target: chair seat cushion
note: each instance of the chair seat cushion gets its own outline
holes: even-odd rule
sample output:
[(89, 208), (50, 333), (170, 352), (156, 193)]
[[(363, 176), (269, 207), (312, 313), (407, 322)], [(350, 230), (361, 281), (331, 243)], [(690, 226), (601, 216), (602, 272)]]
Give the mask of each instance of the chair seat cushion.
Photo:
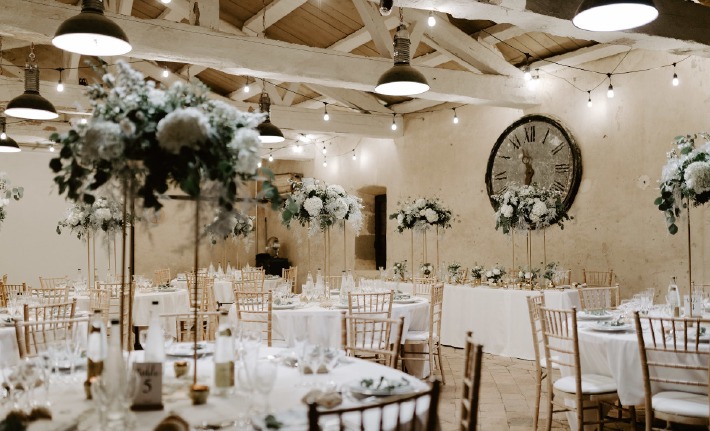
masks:
[(654, 410), (659, 412), (679, 415), (684, 416), (705, 418), (709, 417), (708, 396), (704, 395), (684, 392), (668, 391), (655, 394), (652, 398), (652, 406)]
[[(617, 391), (617, 387), (615, 382), (612, 378), (605, 376), (593, 374), (582, 374), (582, 394), (597, 394), (612, 393)], [(554, 382), (554, 388), (567, 393), (575, 393), (576, 391), (575, 376), (566, 376), (568, 377), (563, 377)]]
[[(405, 338), (404, 342), (428, 342), (429, 338), (429, 331), (408, 331)], [(434, 341), (439, 340), (435, 333), (433, 336)]]

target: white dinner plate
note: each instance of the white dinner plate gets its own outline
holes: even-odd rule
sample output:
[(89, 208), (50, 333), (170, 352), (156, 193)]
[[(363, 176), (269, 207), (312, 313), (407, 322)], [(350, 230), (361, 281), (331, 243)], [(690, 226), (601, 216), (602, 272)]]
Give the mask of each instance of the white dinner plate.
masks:
[(393, 300), (394, 303), (399, 304), (409, 304), (416, 303), (421, 301), (421, 299), (416, 297), (409, 297), (411, 298), (401, 299), (397, 299)]
[(620, 325), (611, 325), (610, 322), (598, 322), (598, 323), (589, 327), (591, 329), (596, 331), (605, 332), (622, 332), (629, 331), (634, 329), (634, 325), (629, 323), (624, 324)]
[(413, 393), (417, 391), (411, 384), (410, 381), (404, 378), (396, 379), (385, 379), (383, 386), (391, 384), (397, 386), (393, 388), (389, 387), (377, 387), (381, 377), (372, 377), (373, 383), (370, 387), (363, 385), (364, 379), (358, 379), (348, 384), (347, 387), (351, 393), (367, 397), (372, 396), (379, 396), (383, 397), (395, 395), (400, 395)]
[[(185, 343), (180, 343), (174, 344), (167, 349), (166, 350), (166, 355), (176, 357), (193, 357), (193, 342), (187, 342)], [(198, 342), (198, 346), (197, 353), (200, 356), (210, 354), (214, 352), (214, 345), (208, 343), (202, 342)]]
[(577, 312), (577, 321), (594, 321), (609, 320), (615, 317), (610, 312), (606, 312), (600, 315), (598, 314), (593, 314), (582, 311)]
[(272, 310), (285, 310), (292, 309), (296, 308), (296, 304), (294, 303), (290, 304), (272, 304)]

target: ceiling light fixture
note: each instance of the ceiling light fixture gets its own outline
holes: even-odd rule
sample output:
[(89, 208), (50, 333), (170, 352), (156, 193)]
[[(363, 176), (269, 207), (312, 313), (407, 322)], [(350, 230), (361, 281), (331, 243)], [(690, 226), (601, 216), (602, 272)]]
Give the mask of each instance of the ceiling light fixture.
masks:
[(391, 12), (394, 5), (393, 4), (393, 0), (380, 0), (379, 6), (379, 10), (382, 16), (386, 16), (390, 15)]
[(330, 120), (330, 116), (328, 113), (327, 108), (327, 104), (328, 103), (324, 102), (324, 112), (323, 119), (324, 121), (328, 121)]
[(169, 75), (169, 71), (167, 67), (168, 66), (164, 67), (164, 69), (162, 73), (162, 77), (167, 78)]
[[(265, 120), (257, 126), (260, 134), (260, 142), (265, 144), (278, 143), (283, 142), (285, 139), (281, 130), (270, 121), (270, 108), (271, 102), (268, 95), (265, 91), (261, 93), (259, 104), (261, 112), (266, 114)], [(264, 86), (262, 83), (262, 89)]]
[(171, 0), (161, 0), (161, 3), (166, 4), (172, 3), (171, 2)]
[(55, 153), (55, 147), (53, 142), (51, 145), (50, 143), (49, 150), (49, 151), (53, 153), (54, 151)]
[(58, 117), (56, 110), (52, 103), (40, 95), (39, 90), (39, 71), (34, 52), (34, 44), (31, 44), (31, 49), (25, 67), (24, 75), (25, 79), (25, 90), (23, 94), (12, 99), (7, 105), (5, 110), (5, 114), (13, 117), (37, 120), (45, 120), (54, 119)]
[(249, 93), (250, 91), (249, 81), (249, 77), (246, 78), (246, 83), (244, 87), (243, 88), (243, 92), (245, 93)]
[(457, 124), (459, 123), (459, 119), (457, 115), (456, 108), (452, 108), (454, 113), (453, 122), (453, 124)]
[(526, 59), (525, 61), (525, 65), (520, 69), (522, 70), (524, 74), (523, 76), (525, 81), (529, 81), (532, 80), (532, 75), (530, 69), (530, 54), (526, 53), (525, 54)]
[(59, 92), (63, 92), (64, 90), (64, 85), (62, 79), (62, 73), (64, 69), (65, 68), (57, 68), (59, 69), (55, 69), (59, 72), (59, 78), (57, 86), (57, 91)]
[(607, 96), (609, 99), (614, 98), (615, 95), (614, 90), (611, 79), (611, 73), (607, 74), (607, 75), (609, 79), (609, 84), (607, 94)]
[(268, 159), (269, 162), (273, 162), (274, 160), (273, 155), (274, 154), (270, 153)]
[(429, 27), (434, 27), (436, 24), (436, 18), (433, 13), (433, 11), (430, 11), (429, 14), (427, 22)]
[(58, 28), (52, 41), (53, 45), (63, 50), (79, 54), (93, 56), (109, 56), (122, 55), (130, 52), (132, 48), (124, 31), (114, 22), (104, 16), (104, 6), (102, 0), (82, 0), (82, 9), (80, 13), (64, 21)]
[(7, 136), (6, 131), (6, 117), (2, 116), (0, 119), (0, 126), (2, 131), (0, 135), (0, 152), (10, 153), (13, 152), (20, 152), (21, 150), (17, 142)]
[(260, 161), (257, 163), (257, 167), (260, 168), (262, 167), (262, 161)]
[(396, 118), (396, 114), (393, 114), (392, 124), (391, 125), (391, 129), (392, 131), (396, 131), (397, 129)]
[(583, 0), (579, 6), (572, 21), (574, 25), (581, 29), (592, 31), (617, 31), (630, 29), (642, 26), (655, 20), (658, 15), (658, 11), (654, 4), (653, 0)]
[(355, 151), (356, 150), (353, 150), (352, 159), (354, 161), (358, 160), (357, 159), (357, 157)]
[(321, 151), (322, 151), (322, 154), (325, 155), (327, 154), (327, 150), (325, 145), (324, 145)]
[(380, 94), (395, 96), (408, 96), (420, 94), (426, 92), (430, 88), (424, 75), (410, 65), (410, 43), (409, 34), (404, 23), (403, 16), (403, 9), (399, 7), (400, 19), (400, 23), (394, 36), (394, 66), (381, 75), (375, 88), (375, 91)]

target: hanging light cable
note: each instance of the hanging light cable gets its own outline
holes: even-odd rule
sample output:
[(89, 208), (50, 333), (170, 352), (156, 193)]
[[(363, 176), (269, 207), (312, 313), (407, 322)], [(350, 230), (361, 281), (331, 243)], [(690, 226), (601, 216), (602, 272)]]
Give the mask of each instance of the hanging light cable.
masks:
[(424, 75), (410, 65), (410, 43), (409, 34), (406, 28), (403, 17), (403, 8), (399, 7), (399, 11), (400, 23), (394, 36), (394, 66), (380, 76), (374, 91), (380, 94), (396, 96), (407, 96), (420, 94), (426, 91), (430, 88)]
[(114, 22), (104, 16), (104, 6), (102, 0), (82, 0), (82, 9), (80, 13), (64, 21), (58, 28), (52, 41), (53, 45), (63, 50), (79, 54), (93, 56), (109, 56), (122, 55), (130, 52), (132, 48), (124, 31)]
[(330, 120), (330, 116), (328, 113), (327, 108), (327, 104), (328, 103), (324, 102), (324, 112), (323, 119), (324, 121), (328, 121)]
[(583, 0), (579, 6), (572, 21), (575, 26), (584, 30), (595, 31), (617, 31), (635, 28), (647, 24), (656, 19), (658, 15), (658, 11), (655, 6), (653, 0)]
[(611, 77), (612, 77), (611, 73), (608, 73), (607, 75), (609, 80), (609, 84), (607, 92), (607, 96), (609, 99), (614, 98), (615, 95), (614, 90), (612, 83)]
[(2, 131), (0, 134), (0, 152), (10, 153), (11, 152), (20, 152), (21, 150), (19, 146), (16, 141), (8, 137), (6, 133), (6, 117), (0, 115), (0, 127)]
[(62, 73), (64, 69), (65, 68), (58, 68), (56, 69), (59, 73), (59, 78), (57, 86), (57, 91), (59, 92), (63, 92), (64, 90), (64, 85), (62, 79)]
[(675, 86), (679, 86), (679, 80), (678, 76), (676, 72), (676, 63), (673, 63), (673, 71), (674, 71), (672, 79), (672, 85)]
[(31, 44), (30, 53), (27, 60), (24, 73), (25, 81), (25, 90), (23, 94), (12, 99), (7, 105), (5, 110), (5, 114), (13, 117), (40, 120), (45, 120), (54, 119), (58, 117), (56, 110), (52, 103), (40, 95), (39, 90), (39, 69), (34, 52), (34, 44)]

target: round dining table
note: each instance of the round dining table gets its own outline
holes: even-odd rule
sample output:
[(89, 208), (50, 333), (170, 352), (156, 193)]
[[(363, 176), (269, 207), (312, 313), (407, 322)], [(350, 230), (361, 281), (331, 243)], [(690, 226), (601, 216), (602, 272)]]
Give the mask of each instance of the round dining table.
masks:
[[(275, 385), (268, 397), (268, 403), (275, 418), (284, 423), (284, 429), (307, 429), (307, 407), (302, 398), (317, 385), (325, 385), (344, 394), (342, 407), (374, 402), (372, 399), (359, 400), (349, 395), (349, 387), (359, 384), (362, 379), (371, 379), (378, 381), (383, 377), (391, 381), (404, 381), (408, 382), (407, 393), (413, 393), (426, 390), (427, 384), (398, 370), (356, 358), (342, 357), (331, 373), (314, 376), (302, 376), (297, 369), (277, 359), (288, 353), (283, 349), (262, 346), (259, 351), (259, 361), (277, 361)], [(238, 385), (234, 394), (217, 396), (213, 391), (205, 405), (193, 406), (188, 396), (188, 389), (192, 382), (192, 373), (176, 378), (173, 369), (173, 361), (180, 358), (169, 357), (163, 368), (163, 410), (135, 412), (136, 431), (151, 431), (169, 414), (179, 415), (190, 424), (191, 429), (222, 429), (226, 431), (249, 428), (248, 422), (263, 423), (265, 412), (255, 413), (253, 401), (257, 396)], [(86, 370), (79, 370), (72, 379), (62, 375), (62, 384), (56, 384), (55, 377), (50, 380), (49, 396), (53, 418), (50, 422), (33, 424), (32, 430), (66, 430), (70, 429), (87, 430), (100, 429), (96, 403), (85, 399), (83, 384)], [(211, 355), (198, 360), (198, 382), (213, 387), (213, 361)], [(423, 397), (417, 407), (419, 413), (426, 411), (429, 397)], [(134, 358), (140, 360), (143, 352), (134, 352)], [(370, 425), (378, 425), (376, 420)], [(365, 429), (373, 428), (366, 424)]]
[[(213, 289), (215, 301), (221, 304), (230, 304), (234, 302), (234, 290), (232, 281), (228, 279), (222, 279), (216, 278), (214, 282)], [(275, 276), (265, 276), (263, 287), (264, 291), (271, 291), (276, 289), (284, 280), (283, 278)], [(187, 281), (184, 279), (176, 279), (170, 282), (172, 286), (183, 289), (187, 289)]]

